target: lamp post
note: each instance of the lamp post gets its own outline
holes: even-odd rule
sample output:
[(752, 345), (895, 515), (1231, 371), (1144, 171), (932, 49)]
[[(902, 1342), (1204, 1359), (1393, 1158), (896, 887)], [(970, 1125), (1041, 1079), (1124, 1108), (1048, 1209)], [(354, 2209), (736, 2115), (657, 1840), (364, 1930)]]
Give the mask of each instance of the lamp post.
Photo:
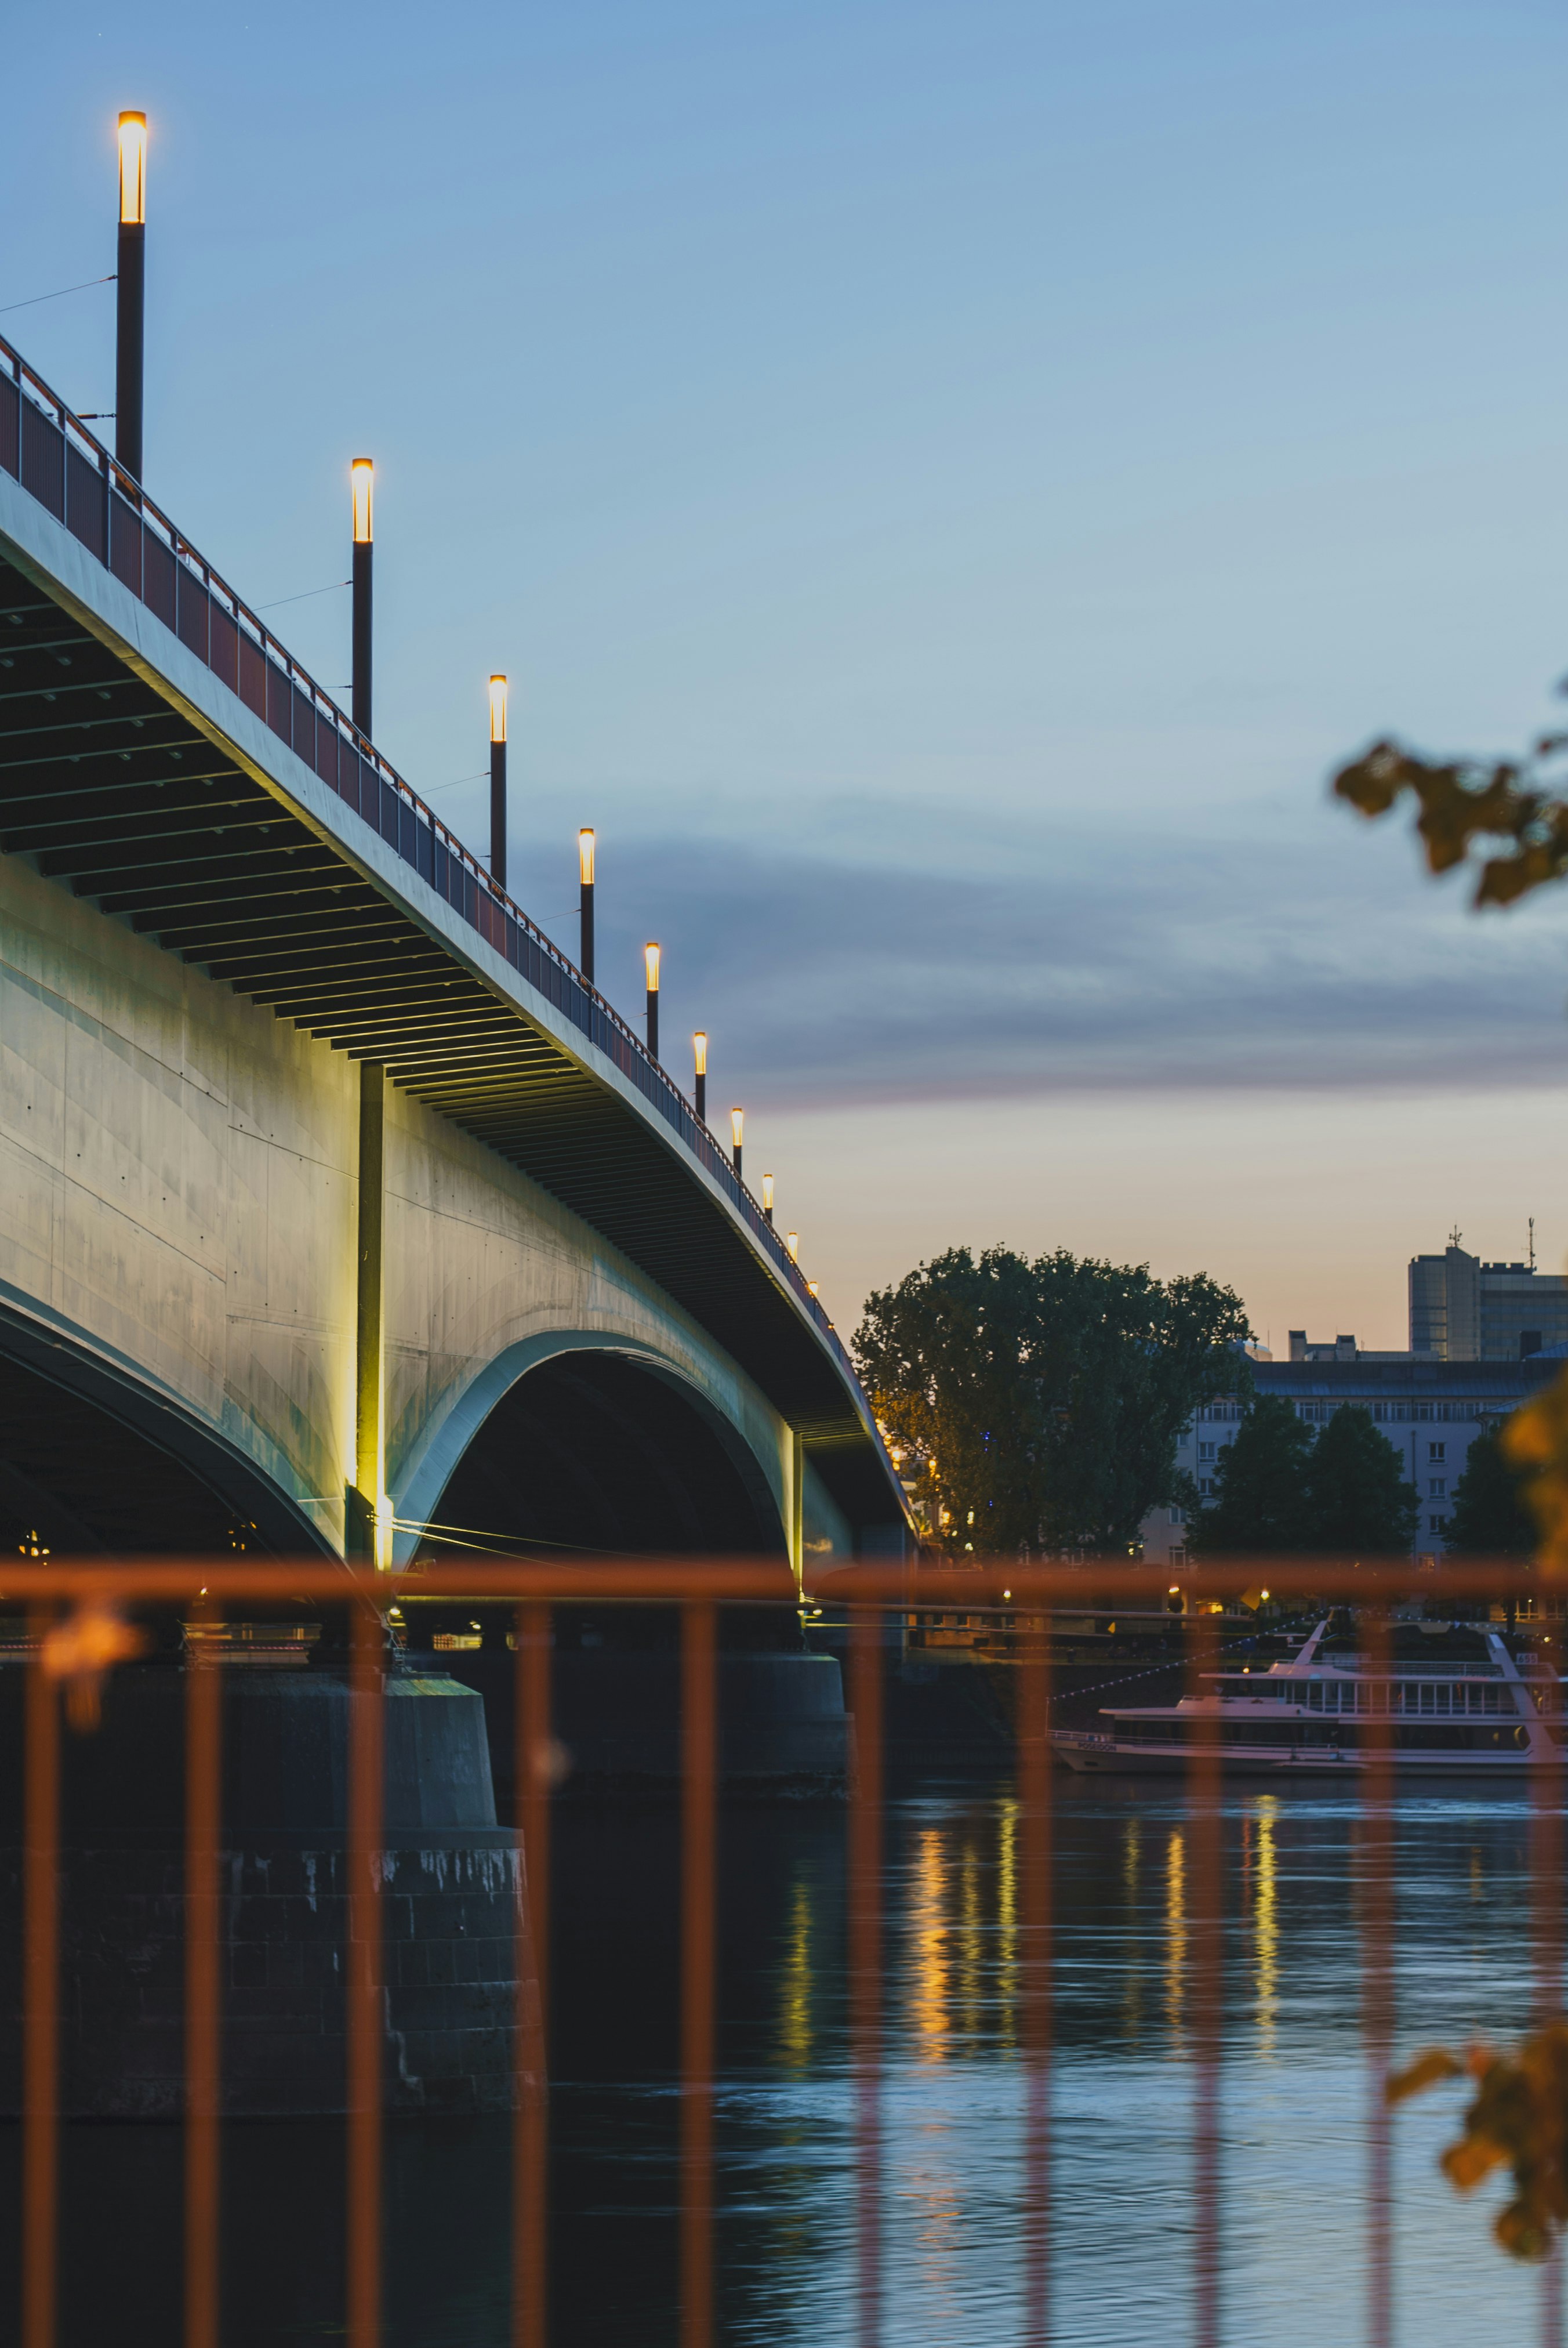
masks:
[(733, 1107), (731, 1112), (733, 1144), (733, 1162), (738, 1179), (742, 1179), (743, 1168), (743, 1149), (744, 1112), (741, 1107)]
[(790, 1231), (785, 1235), (786, 1251), (793, 1264), (798, 1262), (799, 1235), (797, 1231)]
[(705, 1031), (695, 1031), (692, 1037), (694, 1059), (694, 1100), (697, 1118), (700, 1124), (706, 1124), (707, 1047), (708, 1038)]
[(768, 1224), (772, 1226), (774, 1220), (774, 1176), (770, 1173), (764, 1173), (763, 1179), (763, 1201), (764, 1215)]
[(659, 1058), (659, 1000), (661, 950), (658, 942), (649, 942), (645, 947), (646, 983), (646, 1013), (647, 1044), (650, 1055), (656, 1062)]
[(352, 592), (352, 716), (354, 726), (368, 742), (373, 737), (372, 644), (373, 527), (374, 463), (369, 458), (355, 458), (350, 466), (353, 530)]
[(507, 682), (505, 675), (492, 675), (489, 680), (490, 757), (490, 873), (496, 886), (504, 891), (507, 887)]
[(116, 452), (118, 461), (139, 483), (143, 467), (145, 270), (145, 218), (147, 127), (146, 113), (125, 111), (118, 117), (119, 211), (117, 265)]
[(579, 832), (579, 924), (580, 930), (579, 967), (590, 986), (594, 981), (595, 931), (594, 926), (595, 882), (595, 831), (590, 828), (583, 828)]

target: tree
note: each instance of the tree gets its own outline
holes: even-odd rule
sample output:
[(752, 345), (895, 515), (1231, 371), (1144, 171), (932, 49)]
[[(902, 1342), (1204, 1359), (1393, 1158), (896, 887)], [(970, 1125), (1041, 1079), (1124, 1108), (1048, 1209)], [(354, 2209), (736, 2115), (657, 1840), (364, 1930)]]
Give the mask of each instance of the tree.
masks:
[(1266, 1395), (1255, 1399), (1242, 1420), (1233, 1441), (1220, 1450), (1214, 1473), (1215, 1494), (1212, 1503), (1198, 1509), (1190, 1527), (1188, 1546), (1199, 1557), (1235, 1554), (1275, 1555), (1311, 1548), (1307, 1471), (1315, 1437), (1297, 1416), (1294, 1404), (1283, 1396)]
[(879, 1421), (928, 1496), (927, 1521), (946, 1545), (979, 1553), (1126, 1550), (1150, 1509), (1173, 1495), (1178, 1433), (1198, 1406), (1251, 1378), (1238, 1347), (1249, 1334), (1240, 1297), (1201, 1273), (1161, 1283), (1143, 1267), (1120, 1267), (1059, 1251), (1032, 1261), (999, 1247), (974, 1257), (967, 1248), (950, 1251), (869, 1298), (854, 1342), (856, 1363)]
[(1454, 1488), (1452, 1514), (1444, 1539), (1449, 1552), (1474, 1556), (1533, 1556), (1540, 1540), (1535, 1521), (1521, 1498), (1522, 1473), (1510, 1462), (1500, 1428), (1489, 1426), (1471, 1443), (1465, 1468)]
[(1312, 1546), (1322, 1553), (1365, 1556), (1409, 1554), (1419, 1517), (1417, 1488), (1401, 1478), (1399, 1457), (1363, 1406), (1343, 1405), (1336, 1411), (1311, 1450), (1307, 1470), (1307, 1529)]

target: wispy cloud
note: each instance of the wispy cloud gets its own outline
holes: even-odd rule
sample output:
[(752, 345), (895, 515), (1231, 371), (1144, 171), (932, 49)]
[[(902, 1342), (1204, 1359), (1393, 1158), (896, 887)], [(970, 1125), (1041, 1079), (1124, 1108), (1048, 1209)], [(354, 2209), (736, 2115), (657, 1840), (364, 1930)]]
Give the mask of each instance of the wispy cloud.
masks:
[[(635, 905), (669, 945), (668, 1025), (689, 1014), (713, 1031), (715, 1056), (738, 1080), (782, 1103), (846, 1097), (931, 1101), (1087, 1089), (1263, 1086), (1416, 1088), (1562, 1081), (1568, 1069), (1562, 918), (1556, 908), (1480, 920), (1386, 855), (1347, 860), (1337, 840), (1324, 845), (1143, 839), (1075, 840), (1047, 857), (1027, 840), (1012, 870), (986, 872), (794, 854), (688, 838), (648, 839), (635, 849)], [(608, 965), (632, 967), (632, 932), (607, 925)]]

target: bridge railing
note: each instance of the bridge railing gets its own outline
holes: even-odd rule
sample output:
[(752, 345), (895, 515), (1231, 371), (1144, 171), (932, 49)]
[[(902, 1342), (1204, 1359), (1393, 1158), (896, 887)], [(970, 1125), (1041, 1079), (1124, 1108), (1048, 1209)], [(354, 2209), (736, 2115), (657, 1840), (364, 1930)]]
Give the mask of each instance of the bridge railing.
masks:
[[(184, 1925), (185, 2348), (218, 2348), (220, 2333), (223, 1631), (238, 1607), (271, 1600), (349, 1612), (345, 1983), (347, 2073), (345, 2333), (353, 2348), (378, 2348), (384, 2335), (383, 2111), (388, 2026), (383, 1946), (384, 1675), (389, 1600), (515, 1607), (515, 1982), (510, 2269), (514, 2348), (547, 2348), (551, 2336), (548, 2028), (551, 1805), (561, 1763), (550, 1714), (553, 1609), (657, 1601), (681, 1610), (679, 2334), (682, 2348), (710, 2348), (718, 2334), (720, 2179), (714, 2158), (720, 1855), (719, 1608), (794, 1601), (789, 1571), (759, 1562), (634, 1559), (569, 1566), (494, 1560), (428, 1568), (416, 1579), (309, 1562), (8, 1566), (5, 1594), (26, 1605), (23, 1817), (22, 2348), (56, 2348), (61, 2226), (62, 1698), (78, 1725), (130, 1631), (130, 1608), (179, 1609), (186, 1618), (184, 1885), (161, 1896)], [(1275, 2250), (1284, 2272), (1299, 2263), (1304, 2208), (1291, 2194), (1273, 2196), (1277, 2237), (1261, 2240), (1255, 2197), (1231, 2238), (1222, 2170), (1227, 2015), (1226, 1728), (1209, 1697), (1225, 1633), (1252, 1623), (1260, 1572), (1277, 1606), (1308, 1620), (1337, 1601), (1355, 1606), (1358, 1717), (1328, 1745), (1357, 1811), (1349, 1921), (1363, 2059), (1362, 2337), (1375, 2348), (1391, 2343), (1396, 2191), (1388, 2083), (1396, 2030), (1396, 1767), (1430, 1745), (1427, 1704), (1408, 1735), (1395, 1718), (1390, 1666), (1399, 1610), (1470, 1602), (1496, 1617), (1530, 1612), (1543, 1643), (1523, 1672), (1492, 1663), (1515, 1690), (1514, 1758), (1528, 1768), (1530, 1907), (1518, 1922), (1537, 2021), (1554, 2019), (1563, 2002), (1562, 1678), (1544, 1657), (1563, 1612), (1521, 1563), (1430, 1572), (1289, 1559), (1184, 1572), (1169, 1659), (1192, 1712), (1184, 1757), (1151, 1794), (1166, 1823), (1185, 1789), (1178, 1926), (1171, 1948), (1189, 2099), (1184, 2227), (1168, 2197), (1159, 2224), (1186, 2256), (1161, 2253), (1156, 2331), (1219, 2348), (1230, 2276)], [(1007, 2189), (1018, 2301), (1009, 2316), (988, 2234), (987, 2302), (995, 2333), (1039, 2348), (1071, 2334), (1057, 2311), (1063, 2230), (1086, 2194), (1058, 2189), (1084, 2131), (1058, 2136), (1052, 2072), (1059, 1952), (1071, 1927), (1052, 1856), (1059, 1799), (1052, 1755), (1084, 1744), (1053, 1727), (1060, 1660), (1084, 1610), (1159, 1608), (1165, 1573), (1114, 1561), (1067, 1568), (1012, 1563), (962, 1572), (863, 1565), (824, 1572), (810, 1593), (843, 1633), (854, 1736), (846, 1847), (851, 2238), (844, 2333), (867, 2348), (884, 2339), (893, 2137), (884, 2100), (891, 2061), (884, 1708), (909, 1610), (981, 1602), (1010, 1627), (1006, 1712), (1014, 1745), (1007, 1973), (1016, 1992), (1017, 2183)], [(1542, 2269), (1542, 2339), (1560, 2339), (1559, 2268)], [(952, 2277), (928, 2261), (937, 2324), (952, 2322)], [(1109, 2232), (1094, 2220), (1095, 2259), (1112, 2263), (1136, 2225)], [(1349, 2244), (1338, 2198), (1327, 2219), (1339, 2273)], [(1260, 2177), (1255, 2115), (1244, 2122), (1248, 2184)], [(1125, 2206), (1149, 2188), (1148, 2154), (1140, 2148)], [(1180, 2192), (1170, 2150), (1161, 2157), (1163, 2194)], [(118, 1953), (127, 1972), (148, 1962), (140, 1943)], [(1135, 1810), (1140, 1783), (1122, 1779), (1120, 1795)], [(1086, 2201), (1106, 2196), (1102, 2167)]]
[(813, 1321), (825, 1344), (852, 1378), (850, 1357), (800, 1270), (718, 1141), (642, 1040), (559, 948), (491, 879), (483, 863), (453, 834), (105, 447), (4, 338), (0, 338), (0, 465), (343, 801), (362, 821), (630, 1080), (736, 1208), (757, 1246)]

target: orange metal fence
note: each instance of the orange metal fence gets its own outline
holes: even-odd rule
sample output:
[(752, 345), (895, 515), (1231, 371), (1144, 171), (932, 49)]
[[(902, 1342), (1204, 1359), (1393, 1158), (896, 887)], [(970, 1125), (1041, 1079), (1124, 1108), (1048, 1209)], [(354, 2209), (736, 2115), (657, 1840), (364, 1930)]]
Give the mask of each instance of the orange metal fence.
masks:
[[(23, 2348), (56, 2348), (58, 2310), (62, 1695), (75, 1718), (89, 1716), (101, 1673), (135, 1648), (126, 1620), (137, 1607), (178, 1605), (209, 1634), (246, 1604), (302, 1601), (348, 1611), (350, 1705), (348, 1815), (346, 2335), (355, 2348), (382, 2340), (384, 1658), (385, 1610), (402, 1597), (516, 1605), (516, 1822), (523, 1895), (517, 1900), (512, 2297), (516, 2348), (548, 2348), (548, 2055), (552, 1607), (633, 1602), (678, 1606), (682, 1612), (680, 2327), (682, 2348), (709, 2348), (715, 2335), (713, 2133), (719, 1767), (716, 1622), (723, 1605), (795, 1602), (794, 1581), (778, 1565), (638, 1559), (565, 1568), (499, 1561), (421, 1568), (417, 1578), (311, 1564), (8, 1565), (4, 1594), (29, 1605), (23, 1785)], [(883, 2338), (883, 1619), (917, 1610), (988, 1607), (1009, 1622), (1019, 1680), (1016, 1715), (1024, 2000), (1023, 2287), (1017, 2337), (1032, 2348), (1051, 2341), (1052, 1783), (1049, 1610), (1150, 1603), (1148, 1568), (1016, 1565), (981, 1571), (861, 1566), (820, 1574), (809, 1595), (846, 1613), (850, 1628), (845, 1697), (855, 1730), (848, 1837), (850, 2000), (856, 2183), (856, 2337), (866, 2348)], [(220, 1639), (209, 1635), (189, 1644), (185, 1674), (185, 2337), (188, 2348), (219, 2348), (220, 2319)], [(1198, 1715), (1186, 1770), (1192, 1828), (1193, 2194), (1192, 2336), (1199, 2348), (1219, 2348), (1222, 2312), (1220, 2088), (1224, 1982), (1220, 1721)], [(1359, 1722), (1361, 2037), (1367, 2063), (1365, 2334), (1372, 2348), (1389, 2348), (1393, 2209), (1386, 2082), (1394, 2034), (1391, 1716), (1373, 1711)], [(1430, 1573), (1291, 1561), (1266, 1567), (1272, 1597), (1354, 1605), (1366, 1669), (1387, 1663), (1394, 1607), (1437, 1594)], [(1532, 1772), (1532, 1930), (1539, 2012), (1560, 2009), (1563, 1958), (1563, 1745), (1553, 1738), (1554, 1766)], [(1257, 1586), (1259, 1563), (1182, 1572), (1188, 1692), (1215, 1668), (1217, 1609)], [(1445, 1571), (1444, 1602), (1538, 1603), (1543, 1586), (1516, 1566)], [(1561, 2338), (1556, 2260), (1542, 2268), (1542, 2340)]]

